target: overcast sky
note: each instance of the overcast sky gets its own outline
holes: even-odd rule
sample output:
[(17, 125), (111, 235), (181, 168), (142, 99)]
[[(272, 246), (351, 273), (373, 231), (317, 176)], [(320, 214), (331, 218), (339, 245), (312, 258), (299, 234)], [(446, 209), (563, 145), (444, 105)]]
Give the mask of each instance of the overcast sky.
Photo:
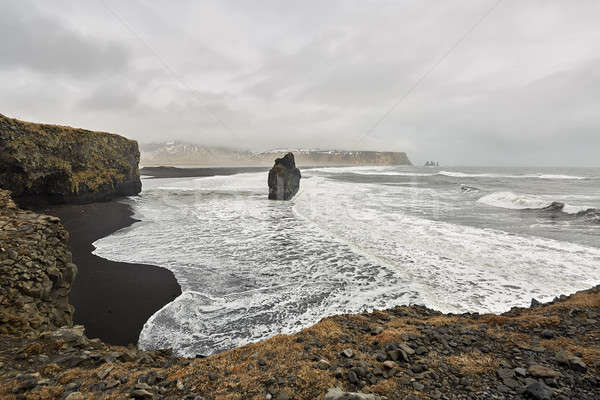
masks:
[[(406, 151), (416, 163), (431, 159), (446, 165), (600, 165), (600, 0), (503, 0), (494, 8), (497, 0), (264, 1), (42, 0), (0, 0), (0, 113), (20, 119), (68, 125), (118, 133), (142, 142), (177, 140), (258, 150), (286, 147), (391, 150)], [(444, 58), (448, 51), (491, 9), (491, 13)], [(398, 102), (433, 66), (437, 65), (403, 101)], [(388, 116), (375, 125), (396, 104)]]

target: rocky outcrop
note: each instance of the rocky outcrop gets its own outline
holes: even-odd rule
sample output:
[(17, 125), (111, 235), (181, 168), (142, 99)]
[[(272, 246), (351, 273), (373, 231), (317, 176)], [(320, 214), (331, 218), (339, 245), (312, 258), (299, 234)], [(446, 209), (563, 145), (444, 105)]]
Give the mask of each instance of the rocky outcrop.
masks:
[(14, 198), (19, 204), (62, 203), (83, 203), (106, 200), (119, 196), (133, 195), (139, 193), (141, 189), (138, 167), (140, 154), (136, 142), (114, 134), (60, 126), (30, 123), (8, 118), (0, 114), (0, 188), (12, 191)]
[(72, 325), (73, 308), (68, 301), (69, 292), (78, 268), (71, 261), (71, 254), (67, 247), (68, 234), (62, 227), (58, 218), (21, 210), (15, 206), (8, 191), (0, 190), (0, 334), (16, 334), (33, 333), (55, 328)]
[(269, 194), (268, 198), (274, 200), (289, 200), (298, 192), (301, 175), (300, 170), (296, 167), (293, 153), (288, 153), (282, 158), (278, 158), (275, 160), (275, 164), (269, 172), (268, 178)]

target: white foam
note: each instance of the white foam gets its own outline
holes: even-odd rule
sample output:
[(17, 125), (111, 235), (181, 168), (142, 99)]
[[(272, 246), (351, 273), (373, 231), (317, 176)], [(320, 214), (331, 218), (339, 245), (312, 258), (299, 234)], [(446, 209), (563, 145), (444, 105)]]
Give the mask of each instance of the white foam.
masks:
[[(508, 191), (502, 192), (495, 192), (482, 197), (477, 202), (485, 204), (495, 207), (518, 210), (533, 209), (542, 209), (550, 206), (555, 200), (550, 200), (544, 197), (527, 194), (519, 194)], [(574, 214), (594, 207), (591, 207), (578, 205), (578, 206), (566, 204), (562, 210), (564, 213)]]
[(406, 215), (401, 208), (419, 210), (452, 208), (442, 200), (452, 196), (462, 197), (454, 187), (445, 193), (429, 188), (352, 183), (330, 179), (306, 170), (301, 192), (290, 202), (273, 202), (266, 199), (264, 173), (194, 179), (157, 179), (144, 182), (144, 190), (133, 206), (142, 222), (96, 242), (95, 254), (114, 260), (161, 265), (173, 271), (184, 293), (148, 320), (140, 336), (140, 348), (173, 347), (178, 354), (191, 356), (210, 353), (282, 333), (294, 332), (328, 315), (391, 307), (399, 304), (420, 303), (444, 311), (504, 311), (513, 306), (526, 306), (532, 297), (547, 301), (558, 293), (568, 293), (591, 286), (600, 279), (600, 249), (546, 239), (519, 236), (493, 230), (468, 227)]
[(561, 180), (583, 180), (588, 178), (580, 176), (550, 174), (532, 174), (512, 175), (508, 174), (488, 173), (470, 173), (447, 171), (441, 171), (437, 174), (445, 176), (463, 178), (502, 178), (525, 179), (538, 179)]

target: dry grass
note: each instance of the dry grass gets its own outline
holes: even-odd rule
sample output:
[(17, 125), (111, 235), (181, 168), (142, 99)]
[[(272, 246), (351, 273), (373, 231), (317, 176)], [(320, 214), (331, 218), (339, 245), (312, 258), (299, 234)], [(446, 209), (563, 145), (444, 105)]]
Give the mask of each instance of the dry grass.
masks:
[(496, 370), (499, 364), (498, 360), (490, 355), (482, 353), (478, 351), (468, 353), (464, 353), (459, 355), (453, 355), (445, 357), (446, 363), (458, 369), (461, 373), (469, 375), (478, 375), (492, 372)]
[(589, 366), (600, 364), (600, 344), (596, 343), (592, 346), (583, 344), (571, 338), (560, 337), (558, 338), (543, 340), (539, 343), (544, 347), (550, 349), (557, 353), (561, 351), (565, 351), (573, 355), (581, 352), (583, 361)]

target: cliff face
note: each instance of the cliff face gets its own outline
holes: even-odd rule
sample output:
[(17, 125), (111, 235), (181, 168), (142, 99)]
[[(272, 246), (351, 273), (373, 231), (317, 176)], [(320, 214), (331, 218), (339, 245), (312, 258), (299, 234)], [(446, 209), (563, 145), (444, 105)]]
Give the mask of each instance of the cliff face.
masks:
[(68, 301), (68, 294), (78, 268), (71, 261), (71, 254), (67, 246), (68, 233), (63, 229), (58, 218), (34, 213), (18, 209), (11, 199), (8, 191), (0, 190), (0, 334), (21, 334), (29, 332), (38, 332), (59, 327), (72, 325), (73, 308)]
[(0, 114), (0, 188), (11, 190), (15, 199), (20, 203), (83, 203), (106, 200), (118, 196), (134, 195), (140, 192), (141, 188), (138, 166), (140, 156), (137, 143), (118, 135), (60, 126), (30, 123), (8, 118)]

